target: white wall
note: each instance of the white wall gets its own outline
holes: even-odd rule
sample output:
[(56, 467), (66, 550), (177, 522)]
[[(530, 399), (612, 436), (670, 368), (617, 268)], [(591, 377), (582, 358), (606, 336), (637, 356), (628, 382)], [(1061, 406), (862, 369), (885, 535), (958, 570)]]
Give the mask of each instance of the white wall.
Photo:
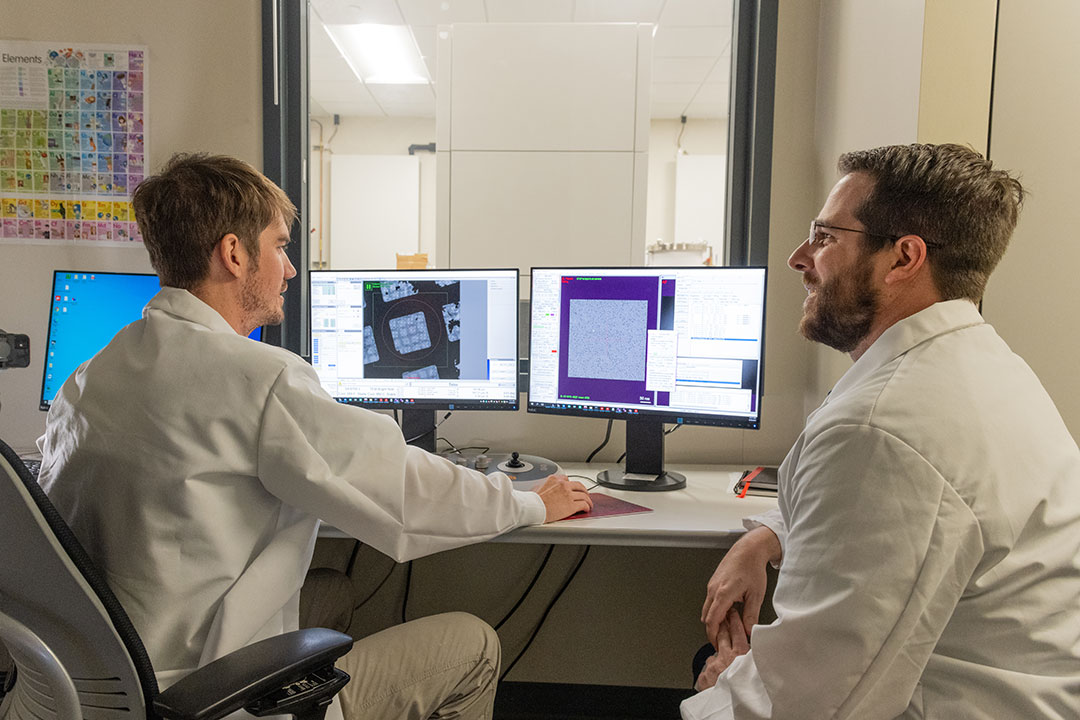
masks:
[(1080, 354), (1080, 322), (1076, 272), (1080, 264), (1080, 245), (1075, 238), (1080, 222), (1079, 183), (1080, 149), (1075, 137), (1080, 118), (1080, 5), (1072, 0), (1046, 0), (1037, 3), (1001, 0), (990, 151), (995, 166), (1018, 171), (1029, 194), (1009, 250), (989, 282), (983, 306), (984, 315), (1017, 353), (1032, 366), (1061, 412), (1074, 437), (1080, 439), (1080, 395), (1075, 373)]
[[(259, 0), (188, 0), (172, 3), (119, 0), (103, 3), (62, 0), (2, 0), (0, 7), (0, 38), (15, 40), (148, 45), (149, 51), (148, 171), (157, 170), (172, 153), (183, 150), (230, 153), (261, 167), (261, 25)], [(48, 297), (53, 269), (151, 271), (143, 248), (94, 248), (0, 244), (0, 329), (30, 335), (31, 367), (0, 371), (0, 436), (19, 451), (30, 450), (44, 429), (45, 414), (37, 409), (42, 373), (42, 352), (48, 320)]]
[[(816, 110), (807, 109), (807, 118), (814, 118), (814, 143), (817, 159), (816, 181), (806, 189), (815, 195), (815, 205), (798, 236), (791, 238), (790, 252), (806, 235), (810, 223), (837, 179), (836, 162), (842, 152), (891, 144), (911, 143), (917, 141), (924, 3), (907, 0), (883, 0), (877, 3), (858, 0), (822, 0), (821, 7), (816, 83), (817, 95)], [(821, 345), (814, 345), (808, 370), (804, 415), (816, 407), (851, 363), (848, 356)], [(773, 204), (779, 200), (774, 192)]]

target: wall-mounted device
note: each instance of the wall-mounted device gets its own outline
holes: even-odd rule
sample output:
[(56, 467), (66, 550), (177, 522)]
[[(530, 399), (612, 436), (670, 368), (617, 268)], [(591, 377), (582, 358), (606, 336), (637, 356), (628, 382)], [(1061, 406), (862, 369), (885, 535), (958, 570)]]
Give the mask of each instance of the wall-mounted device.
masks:
[(23, 334), (8, 333), (0, 328), (0, 369), (24, 367), (29, 366), (30, 354), (29, 336)]

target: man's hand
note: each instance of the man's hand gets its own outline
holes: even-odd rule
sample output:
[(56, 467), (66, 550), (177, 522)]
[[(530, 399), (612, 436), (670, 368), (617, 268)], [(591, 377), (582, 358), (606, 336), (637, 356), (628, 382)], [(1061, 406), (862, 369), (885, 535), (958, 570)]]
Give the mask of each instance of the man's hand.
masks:
[(718, 642), (713, 644), (717, 649), (716, 653), (708, 659), (695, 684), (695, 690), (702, 691), (713, 687), (716, 683), (718, 676), (739, 656), (747, 653), (750, 649), (743, 631), (743, 622), (736, 610), (732, 608), (720, 624), (720, 631), (718, 637)]
[(727, 622), (736, 603), (742, 603), (741, 617), (736, 613), (736, 625), (744, 631), (744, 640), (749, 637), (753, 625), (757, 623), (767, 584), (766, 565), (780, 560), (781, 548), (778, 538), (769, 528), (762, 526), (748, 532), (736, 542), (724, 557), (707, 585), (707, 592), (701, 615), (709, 641), (719, 649), (722, 642), (722, 625)]
[(543, 484), (536, 491), (546, 506), (546, 515), (545, 522), (551, 522), (565, 518), (578, 512), (591, 510), (593, 503), (584, 486), (579, 482), (569, 480), (565, 475), (553, 474), (547, 478)]

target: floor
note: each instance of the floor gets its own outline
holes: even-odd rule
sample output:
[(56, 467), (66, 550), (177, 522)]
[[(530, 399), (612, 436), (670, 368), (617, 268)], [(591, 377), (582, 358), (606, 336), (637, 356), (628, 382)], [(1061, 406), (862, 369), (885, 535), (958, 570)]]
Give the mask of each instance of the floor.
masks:
[(501, 683), (496, 698), (494, 720), (675, 720), (679, 718), (678, 705), (692, 691), (661, 688), (652, 688), (536, 683)]

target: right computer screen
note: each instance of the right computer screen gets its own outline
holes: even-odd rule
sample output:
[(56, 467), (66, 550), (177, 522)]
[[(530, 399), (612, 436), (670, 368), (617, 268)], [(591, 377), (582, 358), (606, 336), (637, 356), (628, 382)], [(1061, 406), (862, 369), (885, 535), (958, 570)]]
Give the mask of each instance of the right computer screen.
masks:
[[(766, 268), (726, 267), (641, 267), (637, 268), (532, 268), (529, 393), (528, 411), (627, 419), (628, 447), (626, 474), (647, 476), (663, 475), (662, 423), (697, 424), (757, 429), (760, 425), (764, 335)], [(661, 489), (652, 481), (637, 489)]]

